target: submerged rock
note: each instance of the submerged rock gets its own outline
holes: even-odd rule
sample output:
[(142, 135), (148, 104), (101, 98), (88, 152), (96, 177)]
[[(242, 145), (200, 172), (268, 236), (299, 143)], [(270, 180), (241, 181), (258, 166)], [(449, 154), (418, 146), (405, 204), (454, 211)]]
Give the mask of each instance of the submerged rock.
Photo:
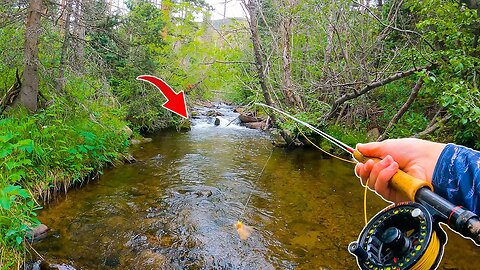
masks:
[(130, 142), (130, 144), (135, 145), (141, 144), (141, 140), (133, 139), (131, 139)]
[(66, 264), (51, 264), (45, 261), (40, 261), (35, 263), (34, 263), (31, 269), (34, 270), (76, 270), (73, 266)]
[(132, 248), (133, 249), (137, 249), (148, 244), (146, 243), (147, 239), (147, 236), (143, 235), (135, 235), (129, 239), (124, 245), (126, 247)]
[(167, 262), (167, 260), (166, 256), (148, 249), (147, 250), (143, 250), (139, 255), (140, 260), (143, 261), (144, 265), (151, 269), (163, 269), (163, 268)]
[(141, 144), (144, 143), (152, 142), (154, 140), (151, 138), (142, 138), (141, 140), (135, 139), (130, 139), (130, 144), (135, 145)]
[(223, 114), (219, 112), (214, 110), (211, 110), (207, 112), (207, 116), (214, 117), (219, 116), (223, 116)]
[(31, 230), (28, 234), (32, 239), (33, 240), (38, 240), (45, 237), (46, 236), (49, 229), (46, 225), (42, 224), (39, 225), (33, 228), (31, 228)]

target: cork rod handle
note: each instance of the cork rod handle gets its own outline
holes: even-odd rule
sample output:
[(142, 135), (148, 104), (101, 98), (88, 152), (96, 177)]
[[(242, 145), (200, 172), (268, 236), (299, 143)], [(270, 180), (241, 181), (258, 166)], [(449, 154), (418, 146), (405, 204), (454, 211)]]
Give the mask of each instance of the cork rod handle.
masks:
[[(433, 192), (433, 186), (428, 181), (419, 179), (410, 175), (399, 169), (397, 173), (393, 176), (390, 182), (391, 187), (395, 189), (398, 192), (400, 192), (412, 201), (415, 201), (415, 197), (416, 193), (420, 188), (424, 187), (428, 187)], [(359, 162), (364, 163), (371, 159), (376, 163), (382, 159), (366, 157), (361, 153), (357, 150), (354, 150), (353, 157)]]

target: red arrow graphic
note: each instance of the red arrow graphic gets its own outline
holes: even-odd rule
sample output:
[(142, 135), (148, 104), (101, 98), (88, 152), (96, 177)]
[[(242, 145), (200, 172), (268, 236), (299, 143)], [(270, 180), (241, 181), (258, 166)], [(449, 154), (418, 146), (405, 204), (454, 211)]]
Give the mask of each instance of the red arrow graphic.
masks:
[(177, 94), (169, 85), (159, 78), (149, 75), (142, 75), (135, 78), (138, 80), (142, 80), (150, 83), (157, 87), (167, 100), (162, 106), (163, 107), (183, 117), (184, 118), (188, 118), (184, 93), (185, 92), (181, 91)]

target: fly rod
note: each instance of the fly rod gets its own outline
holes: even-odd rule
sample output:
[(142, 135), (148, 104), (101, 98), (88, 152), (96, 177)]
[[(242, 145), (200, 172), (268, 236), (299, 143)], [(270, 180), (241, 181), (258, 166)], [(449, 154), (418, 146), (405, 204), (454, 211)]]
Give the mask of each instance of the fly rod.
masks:
[[(478, 216), (472, 212), (463, 208), (464, 207), (454, 205), (442, 197), (433, 192), (433, 186), (428, 182), (412, 176), (399, 169), (389, 183), (390, 186), (407, 197), (413, 202), (417, 202), (425, 206), (433, 211), (437, 221), (442, 222), (446, 224), (455, 231), (459, 233), (463, 236), (472, 240), (475, 244), (480, 245), (480, 220)], [(357, 162), (364, 163), (370, 159), (376, 162), (380, 162), (379, 158), (366, 157), (357, 150), (315, 127), (289, 114), (274, 107), (261, 103), (255, 103), (255, 104), (272, 110), (285, 116), (306, 127), (335, 145), (352, 155), (353, 159)]]

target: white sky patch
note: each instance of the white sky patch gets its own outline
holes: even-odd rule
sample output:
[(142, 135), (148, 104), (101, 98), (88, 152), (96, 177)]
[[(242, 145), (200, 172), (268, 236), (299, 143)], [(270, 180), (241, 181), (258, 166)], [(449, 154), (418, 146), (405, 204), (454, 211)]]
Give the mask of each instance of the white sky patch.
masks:
[[(211, 11), (212, 16), (211, 19), (214, 20), (223, 19), (224, 15), (228, 18), (245, 18), (246, 16), (243, 9), (241, 5), (241, 0), (204, 0), (209, 4), (215, 9)], [(125, 14), (129, 11), (125, 3), (125, 0), (111, 0), (112, 10), (118, 12), (122, 14)], [(202, 14), (196, 14), (196, 21), (202, 21)], [(157, 3), (160, 9), (161, 0), (154, 1), (154, 0), (149, 1), (153, 3)]]
[[(241, 6), (241, 2), (238, 0), (225, 0), (227, 1), (226, 6), (226, 12), (225, 14), (227, 18), (242, 18), (246, 17), (244, 11)], [(212, 6), (213, 6), (214, 10), (212, 12), (212, 19), (214, 20), (223, 18), (224, 14), (225, 1), (223, 0), (206, 0), (206, 2)]]

